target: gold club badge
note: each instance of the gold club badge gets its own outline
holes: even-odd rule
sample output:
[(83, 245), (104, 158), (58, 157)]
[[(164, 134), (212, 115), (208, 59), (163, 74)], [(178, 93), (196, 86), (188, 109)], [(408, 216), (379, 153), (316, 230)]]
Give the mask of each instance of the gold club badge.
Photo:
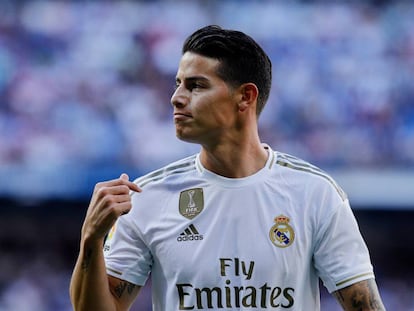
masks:
[(204, 207), (204, 203), (203, 190), (202, 188), (192, 188), (194, 189), (189, 189), (181, 192), (179, 200), (179, 211), (181, 215), (189, 219), (193, 219), (195, 217), (200, 214)]
[(295, 236), (293, 228), (289, 224), (290, 220), (288, 216), (280, 215), (274, 218), (275, 224), (270, 228), (269, 235), (270, 239), (275, 246), (282, 248), (288, 247), (293, 243)]

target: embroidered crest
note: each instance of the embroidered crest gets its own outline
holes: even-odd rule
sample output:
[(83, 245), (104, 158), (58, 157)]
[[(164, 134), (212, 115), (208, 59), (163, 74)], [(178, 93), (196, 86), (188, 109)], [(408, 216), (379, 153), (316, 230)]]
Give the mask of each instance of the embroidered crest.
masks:
[(275, 224), (271, 228), (269, 234), (270, 239), (274, 245), (278, 247), (283, 248), (290, 246), (294, 242), (295, 234), (293, 228), (289, 224), (290, 219), (286, 216), (280, 215), (274, 218)]
[(202, 188), (192, 188), (194, 189), (189, 189), (181, 192), (179, 200), (179, 211), (181, 215), (189, 219), (193, 219), (195, 217), (200, 214), (204, 207), (204, 203), (203, 190)]

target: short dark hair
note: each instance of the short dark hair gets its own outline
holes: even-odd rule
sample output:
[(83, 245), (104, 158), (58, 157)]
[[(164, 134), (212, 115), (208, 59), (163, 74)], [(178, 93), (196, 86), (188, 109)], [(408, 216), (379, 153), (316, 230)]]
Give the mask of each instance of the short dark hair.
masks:
[(254, 83), (257, 87), (259, 91), (256, 114), (259, 116), (269, 96), (272, 79), (272, 66), (271, 61), (268, 56), (255, 40), (246, 34), (240, 31), (224, 29), (216, 25), (211, 25), (202, 28), (196, 31), (186, 39), (183, 45), (182, 53), (191, 52), (207, 57), (213, 58), (219, 60), (220, 64), (217, 73), (225, 82), (234, 87), (238, 87), (244, 83)]

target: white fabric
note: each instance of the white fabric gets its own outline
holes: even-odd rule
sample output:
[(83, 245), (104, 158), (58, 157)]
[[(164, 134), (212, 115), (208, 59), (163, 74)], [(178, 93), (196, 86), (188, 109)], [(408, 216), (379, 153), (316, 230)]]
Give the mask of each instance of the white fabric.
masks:
[[(135, 180), (143, 189), (142, 193), (132, 195), (133, 207), (130, 213), (120, 218), (105, 245), (105, 255), (108, 274), (142, 286), (151, 272), (153, 295), (153, 307), (155, 311), (192, 309), (243, 310), (277, 308), (291, 310), (319, 310), (319, 276), (330, 292), (374, 276), (368, 252), (344, 193), (328, 175), (308, 163), (288, 155), (273, 151), (267, 146), (269, 158), (264, 168), (255, 174), (246, 178), (232, 179), (219, 176), (203, 168), (197, 154)], [(203, 190), (204, 206), (202, 211), (191, 220), (179, 213), (180, 192), (195, 188)], [(274, 243), (271, 238), (278, 227), (283, 239)], [(285, 224), (275, 223), (277, 216), (285, 216)]]

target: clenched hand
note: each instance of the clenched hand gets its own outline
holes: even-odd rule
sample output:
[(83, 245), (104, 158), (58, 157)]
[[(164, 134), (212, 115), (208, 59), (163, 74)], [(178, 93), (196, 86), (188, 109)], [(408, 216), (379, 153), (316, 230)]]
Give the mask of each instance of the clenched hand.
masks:
[(142, 191), (136, 184), (129, 180), (128, 174), (123, 173), (118, 179), (97, 183), (94, 190), (87, 212), (82, 229), (82, 235), (83, 239), (96, 240), (94, 241), (104, 240), (105, 236), (118, 218), (118, 217), (129, 212), (131, 208), (131, 191), (136, 192), (140, 192)]

